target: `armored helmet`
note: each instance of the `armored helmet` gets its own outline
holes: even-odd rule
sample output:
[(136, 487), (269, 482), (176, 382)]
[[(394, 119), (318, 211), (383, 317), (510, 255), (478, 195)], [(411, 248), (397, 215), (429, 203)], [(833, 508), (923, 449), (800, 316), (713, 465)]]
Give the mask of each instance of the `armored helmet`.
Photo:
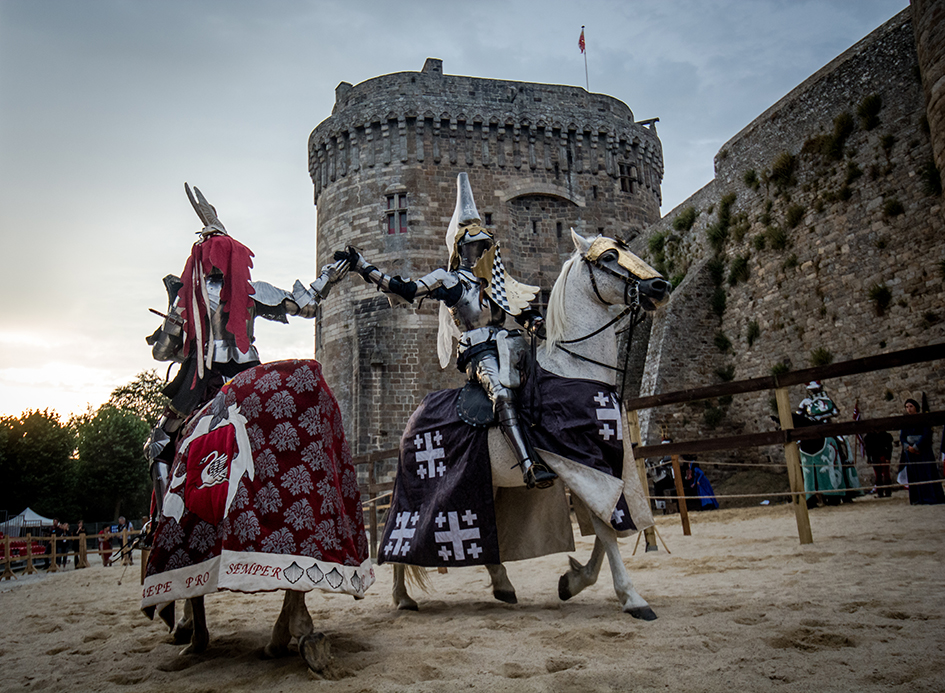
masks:
[[(456, 204), (448, 233), (447, 243), (450, 248), (450, 268), (455, 269), (460, 263), (461, 256), (467, 264), (471, 264), (486, 250), (495, 243), (494, 233), (481, 225), (481, 218), (477, 209), (469, 181), (467, 172), (460, 172), (457, 178), (457, 191)], [(471, 246), (470, 250), (464, 253), (463, 246)]]
[(223, 224), (218, 218), (215, 208), (208, 202), (199, 189), (195, 186), (192, 193), (190, 186), (185, 181), (185, 190), (190, 201), (200, 219), (204, 224), (204, 228), (199, 232), (203, 238), (213, 235), (228, 235)]

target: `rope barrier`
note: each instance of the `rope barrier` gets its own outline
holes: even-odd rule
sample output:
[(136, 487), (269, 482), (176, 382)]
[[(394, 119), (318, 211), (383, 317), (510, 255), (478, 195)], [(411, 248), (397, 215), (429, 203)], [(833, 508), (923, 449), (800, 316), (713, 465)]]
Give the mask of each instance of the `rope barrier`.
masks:
[[(707, 499), (732, 498), (754, 498), (759, 497), (764, 498), (826, 493), (835, 493), (851, 491), (870, 491), (874, 489), (889, 488), (893, 490), (905, 490), (906, 486), (899, 484), (890, 484), (865, 487), (844, 488), (838, 489), (793, 492), (793, 491), (758, 494), (718, 494), (710, 496), (654, 496), (646, 495), (647, 499), (654, 500)], [(919, 486), (933, 484), (942, 484), (944, 480), (932, 480), (919, 482), (910, 482), (907, 486)]]
[[(723, 462), (698, 460), (693, 463), (703, 466), (702, 465), (728, 466), (747, 467), (787, 467), (786, 463), (763, 463)], [(646, 465), (647, 470), (653, 469), (666, 466), (671, 466), (671, 462), (661, 462), (650, 465)], [(680, 460), (681, 465), (691, 461), (686, 460)]]
[(388, 491), (388, 492), (362, 502), (362, 509), (374, 504), (381, 499), (392, 495), (393, 491)]

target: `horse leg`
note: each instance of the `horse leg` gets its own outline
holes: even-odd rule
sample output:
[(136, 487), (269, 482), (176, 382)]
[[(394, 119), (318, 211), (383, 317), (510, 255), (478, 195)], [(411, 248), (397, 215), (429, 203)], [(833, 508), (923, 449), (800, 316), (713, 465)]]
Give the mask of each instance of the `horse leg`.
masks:
[(517, 599), (514, 587), (511, 583), (508, 578), (506, 569), (503, 564), (485, 565), (490, 576), (494, 597), (498, 600), (510, 604), (517, 604)]
[(600, 538), (596, 538), (592, 552), (587, 564), (583, 566), (575, 559), (569, 556), (569, 570), (560, 577), (558, 587), (559, 599), (565, 601), (578, 594), (584, 589), (596, 583), (603, 562), (604, 552), (603, 544)]
[[(190, 644), (181, 651), (180, 655), (198, 654), (205, 651), (209, 643), (209, 634), (207, 626), (204, 599), (202, 595), (188, 600), (188, 605), (191, 611), (193, 626), (193, 635)], [(185, 608), (185, 619), (186, 617), (186, 607)]]
[(407, 591), (406, 582), (406, 565), (396, 563), (393, 565), (394, 575), (392, 594), (394, 605), (400, 610), (405, 610), (418, 611), (418, 605), (416, 601), (411, 598)]
[(285, 590), (283, 605), (272, 630), (269, 643), (264, 647), (263, 653), (265, 658), (276, 658), (288, 655), (288, 645), (292, 637), (301, 638), (311, 633), (314, 629), (312, 620), (304, 602), (304, 593), (291, 590)]
[(311, 670), (317, 673), (323, 671), (330, 661), (330, 644), (324, 633), (314, 632), (314, 625), (305, 603), (305, 592), (286, 590), (282, 609), (272, 630), (270, 641), (264, 648), (263, 653), (264, 658), (274, 658), (288, 655), (288, 644), (294, 636), (298, 642), (299, 654)]
[(174, 644), (179, 645), (183, 645), (192, 641), (194, 629), (193, 620), (193, 612), (190, 600), (185, 599), (184, 604), (183, 613), (181, 617), (174, 626), (172, 636)]
[(615, 530), (609, 525), (596, 516), (592, 516), (593, 525), (597, 539), (602, 545), (611, 569), (615, 590), (624, 612), (629, 614), (635, 618), (646, 620), (655, 620), (657, 616), (650, 606), (635, 590), (628, 572), (623, 562)]

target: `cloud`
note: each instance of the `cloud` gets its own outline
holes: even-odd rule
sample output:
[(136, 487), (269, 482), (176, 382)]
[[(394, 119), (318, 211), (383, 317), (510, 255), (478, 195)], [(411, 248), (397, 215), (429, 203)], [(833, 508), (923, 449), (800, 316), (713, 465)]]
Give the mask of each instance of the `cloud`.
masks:
[[(445, 72), (495, 79), (585, 85), (584, 59), (576, 46), (581, 24), (586, 25), (590, 89), (626, 101), (638, 119), (656, 117), (665, 155), (664, 213), (712, 179), (712, 157), (721, 145), (797, 84), (907, 5), (906, 0), (755, 0), (746, 3), (733, 0), (590, 0), (580, 3), (549, 0), (537, 11), (534, 3), (487, 0), (472, 5), (419, 0), (407, 3), (282, 0), (163, 0), (159, 2), (44, 0), (40, 2), (0, 2), (0, 288), (4, 295), (3, 336), (0, 340), (0, 386), (6, 407), (27, 408), (45, 402), (61, 411), (102, 403), (113, 387), (156, 365), (144, 340), (160, 322), (146, 310), (167, 306), (161, 277), (180, 272), (199, 224), (182, 191), (184, 180), (202, 187), (232, 234), (256, 252), (254, 277), (289, 289), (296, 277), (308, 284), (315, 277), (314, 237), (316, 217), (307, 169), (307, 137), (331, 112), (338, 82), (356, 83), (391, 72), (420, 70), (426, 57), (443, 58)], [(260, 325), (260, 349), (266, 359), (310, 355), (312, 324)]]

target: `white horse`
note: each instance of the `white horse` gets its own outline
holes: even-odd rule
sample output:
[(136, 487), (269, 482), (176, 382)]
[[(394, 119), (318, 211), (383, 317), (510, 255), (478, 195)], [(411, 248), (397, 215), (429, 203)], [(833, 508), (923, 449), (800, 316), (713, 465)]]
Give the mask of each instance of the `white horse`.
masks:
[[(547, 340), (538, 355), (538, 364), (547, 371), (563, 377), (595, 381), (615, 386), (618, 351), (616, 336), (614, 305), (654, 310), (667, 299), (670, 286), (659, 274), (618, 242), (602, 237), (589, 240), (571, 231), (576, 252), (564, 265), (551, 293), (547, 317)], [(596, 538), (592, 554), (586, 566), (569, 557), (570, 569), (559, 579), (559, 598), (567, 600), (596, 582), (605, 554), (609, 561), (616, 593), (623, 611), (638, 619), (653, 620), (656, 614), (634, 588), (621, 556), (616, 530), (597, 513), (588, 512)], [(524, 485), (511, 450), (496, 427), (489, 431), (489, 448), (493, 487), (520, 487)], [(494, 595), (499, 600), (514, 604), (517, 600), (504, 565), (486, 565), (490, 576)], [(408, 593), (405, 582), (407, 565), (394, 563), (393, 601), (399, 609), (417, 610), (418, 606)], [(580, 480), (568, 472), (575, 464), (543, 452), (542, 457), (571, 488), (573, 498), (581, 499)], [(426, 583), (421, 570), (411, 567), (410, 579), (422, 586)], [(532, 490), (536, 495), (550, 491)]]

